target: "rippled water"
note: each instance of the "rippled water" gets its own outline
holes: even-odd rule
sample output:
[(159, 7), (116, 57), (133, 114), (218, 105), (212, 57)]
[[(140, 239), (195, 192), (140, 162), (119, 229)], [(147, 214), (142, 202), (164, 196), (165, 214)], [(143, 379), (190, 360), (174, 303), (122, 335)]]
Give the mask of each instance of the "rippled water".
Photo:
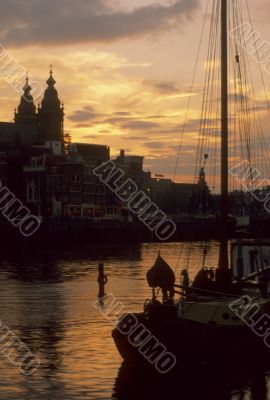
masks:
[[(122, 361), (116, 350), (111, 336), (112, 326), (93, 305), (97, 298), (98, 289), (97, 280), (97, 265), (100, 260), (105, 261), (105, 269), (108, 276), (107, 293), (111, 293), (129, 309), (136, 311), (142, 310), (143, 302), (151, 294), (145, 279), (145, 273), (153, 263), (160, 248), (160, 244), (134, 244), (129, 246), (100, 246), (79, 248), (56, 252), (21, 252), (2, 257), (0, 271), (0, 319), (41, 359), (41, 367), (30, 377), (25, 377), (0, 353), (1, 360), (0, 399), (9, 400), (40, 400), (125, 399), (188, 399), (187, 395), (181, 397), (184, 392), (179, 377), (165, 381), (144, 371), (135, 371), (126, 366), (121, 367)], [(176, 276), (179, 277), (181, 268), (189, 266), (191, 277), (200, 266), (204, 247), (202, 243), (162, 244), (161, 249), (163, 256), (176, 271)], [(217, 388), (212, 398), (210, 392), (204, 398), (203, 391), (205, 380), (200, 380), (203, 375), (201, 369), (197, 377), (193, 368), (194, 383), (199, 382), (201, 395), (194, 395), (196, 399), (266, 399), (266, 397), (251, 397), (248, 382), (243, 382), (240, 388)], [(211, 242), (206, 262), (210, 266), (215, 266), (217, 257), (217, 245)], [(264, 387), (264, 383), (260, 383), (260, 388)], [(228, 397), (222, 397), (225, 392)]]

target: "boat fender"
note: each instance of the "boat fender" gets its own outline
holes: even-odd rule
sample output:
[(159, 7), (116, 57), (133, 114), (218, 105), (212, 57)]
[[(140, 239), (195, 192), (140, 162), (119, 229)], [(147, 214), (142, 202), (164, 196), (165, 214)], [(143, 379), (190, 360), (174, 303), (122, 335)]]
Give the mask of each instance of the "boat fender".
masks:
[(190, 283), (189, 274), (187, 269), (183, 269), (181, 272), (180, 276), (180, 280), (181, 280), (180, 284), (185, 287), (188, 287)]

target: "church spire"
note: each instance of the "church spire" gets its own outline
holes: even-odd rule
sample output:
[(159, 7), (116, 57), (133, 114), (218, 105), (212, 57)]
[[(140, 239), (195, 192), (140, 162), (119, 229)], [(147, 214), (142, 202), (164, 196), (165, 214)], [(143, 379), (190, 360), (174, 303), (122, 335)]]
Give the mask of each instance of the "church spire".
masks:
[(59, 99), (57, 89), (56, 91), (55, 86), (56, 82), (53, 76), (52, 64), (51, 66), (50, 64), (50, 68), (49, 77), (47, 81), (46, 81), (48, 88), (45, 90), (44, 97), (41, 103), (41, 109), (53, 112), (60, 111), (61, 109), (61, 103)]
[(56, 83), (56, 82), (53, 77), (53, 68), (52, 70), (53, 66), (51, 64), (50, 66), (50, 75), (47, 81), (46, 82), (48, 86), (49, 87), (53, 87)]
[(50, 65), (49, 77), (46, 82), (47, 83), (47, 87), (44, 93), (44, 96), (42, 100), (41, 105), (38, 110), (38, 121), (40, 136), (41, 141), (58, 141), (63, 142), (63, 135), (64, 111), (59, 98), (58, 93), (55, 87), (56, 82), (53, 76), (53, 72), (52, 65)]
[(29, 124), (30, 122), (31, 124), (36, 122), (36, 108), (34, 104), (32, 95), (31, 94), (31, 89), (32, 89), (29, 83), (28, 73), (26, 77), (25, 83), (23, 87), (23, 92), (17, 112), (15, 112), (15, 119), (14, 117), (15, 123)]

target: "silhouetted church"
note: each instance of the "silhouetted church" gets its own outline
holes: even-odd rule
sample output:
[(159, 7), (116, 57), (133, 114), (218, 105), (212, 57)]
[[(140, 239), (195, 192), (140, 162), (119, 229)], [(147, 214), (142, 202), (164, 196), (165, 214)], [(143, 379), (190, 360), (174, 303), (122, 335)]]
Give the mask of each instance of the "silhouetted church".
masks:
[(31, 92), (31, 87), (27, 76), (19, 106), (15, 111), (14, 123), (0, 122), (0, 145), (13, 145), (17, 146), (24, 145), (42, 145), (51, 148), (54, 154), (63, 154), (64, 150), (64, 108), (59, 99), (57, 91), (54, 86), (56, 82), (53, 77), (53, 73), (50, 69), (50, 75), (47, 81), (47, 86), (41, 104), (36, 108)]

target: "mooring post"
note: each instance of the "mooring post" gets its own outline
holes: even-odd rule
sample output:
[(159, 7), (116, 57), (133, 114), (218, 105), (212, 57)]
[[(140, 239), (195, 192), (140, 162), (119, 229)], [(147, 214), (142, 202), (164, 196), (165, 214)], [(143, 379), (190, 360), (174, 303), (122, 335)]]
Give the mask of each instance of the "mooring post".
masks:
[(104, 264), (102, 263), (101, 262), (98, 266), (98, 272), (99, 270), (98, 276), (99, 292), (98, 297), (103, 297), (105, 295), (105, 291), (104, 291), (106, 283), (107, 283), (107, 277), (104, 273)]

